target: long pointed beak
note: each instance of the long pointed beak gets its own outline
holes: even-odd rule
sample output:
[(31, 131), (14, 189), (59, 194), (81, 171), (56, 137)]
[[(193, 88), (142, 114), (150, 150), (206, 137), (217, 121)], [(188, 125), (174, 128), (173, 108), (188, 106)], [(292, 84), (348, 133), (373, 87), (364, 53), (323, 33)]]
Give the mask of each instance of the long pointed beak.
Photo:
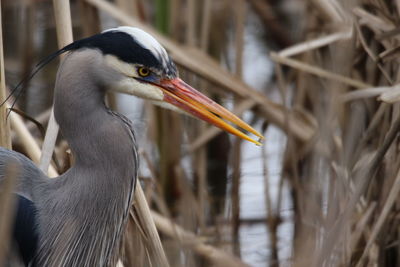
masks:
[[(261, 145), (260, 141), (264, 138), (260, 133), (244, 122), (235, 115), (201, 93), (187, 84), (179, 78), (167, 79), (161, 81), (158, 85), (164, 93), (164, 101), (176, 106), (181, 109), (193, 115), (194, 116), (241, 138), (249, 141), (257, 145)], [(223, 120), (223, 119), (253, 134), (259, 138), (259, 142), (253, 139), (241, 131), (235, 128)]]

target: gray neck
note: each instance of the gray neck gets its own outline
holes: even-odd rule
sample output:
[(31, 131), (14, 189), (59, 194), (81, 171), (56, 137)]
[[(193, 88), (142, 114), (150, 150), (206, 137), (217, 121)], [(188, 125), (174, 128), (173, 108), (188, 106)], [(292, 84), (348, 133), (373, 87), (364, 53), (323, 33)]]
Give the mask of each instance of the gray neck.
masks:
[[(136, 150), (130, 127), (121, 117), (109, 111), (104, 104), (105, 85), (101, 81), (104, 77), (96, 77), (93, 73), (106, 68), (103, 64), (101, 55), (94, 51), (73, 52), (64, 60), (57, 77), (55, 97), (55, 116), (63, 136), (69, 142), (74, 158), (74, 166), (67, 172), (58, 178), (50, 194), (58, 194), (57, 198), (50, 196), (49, 202), (53, 198), (61, 201), (42, 204), (52, 206), (42, 210), (56, 211), (51, 214), (43, 213), (40, 219), (57, 221), (50, 225), (60, 225), (54, 229), (43, 229), (42, 237), (45, 245), (41, 249), (40, 253), (48, 258), (38, 260), (39, 266), (115, 266), (115, 262), (118, 256), (120, 241), (131, 203), (133, 190), (137, 173), (137, 159)], [(108, 69), (103, 75), (117, 75)], [(61, 249), (56, 252), (53, 248)], [(67, 211), (62, 213), (58, 210)]]

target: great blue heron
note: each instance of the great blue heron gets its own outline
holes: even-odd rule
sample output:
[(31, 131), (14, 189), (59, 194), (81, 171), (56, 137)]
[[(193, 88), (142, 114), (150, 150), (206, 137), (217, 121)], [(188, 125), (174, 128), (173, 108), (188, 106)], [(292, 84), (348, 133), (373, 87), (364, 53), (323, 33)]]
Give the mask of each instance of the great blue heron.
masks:
[(74, 164), (67, 172), (55, 179), (50, 179), (35, 166), (30, 160), (18, 153), (0, 147), (0, 179), (4, 177), (7, 163), (12, 162), (18, 166), (17, 187), (18, 205), (14, 237), (25, 264), (31, 266), (50, 267), (115, 266), (118, 256), (121, 237), (125, 227), (137, 177), (138, 163), (137, 146), (130, 121), (122, 115), (108, 109), (104, 103), (104, 97), (107, 90), (133, 94), (166, 108), (183, 111), (250, 141), (258, 143), (220, 118), (225, 119), (257, 136), (262, 137), (259, 133), (231, 113), (191, 87), (178, 78), (177, 68), (164, 49), (152, 36), (137, 28), (129, 27), (118, 27), (84, 39), (76, 41), (52, 55), (49, 60), (64, 52), (68, 52), (61, 64), (56, 79), (54, 102), (54, 113), (62, 134), (70, 146), (74, 159)]

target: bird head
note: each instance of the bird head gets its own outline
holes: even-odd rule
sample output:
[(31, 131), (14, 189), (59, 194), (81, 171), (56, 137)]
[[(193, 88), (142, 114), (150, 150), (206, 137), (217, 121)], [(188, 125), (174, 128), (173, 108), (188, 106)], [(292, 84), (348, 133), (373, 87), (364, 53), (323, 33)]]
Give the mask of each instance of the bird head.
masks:
[(232, 126), (231, 124), (235, 125), (240, 128), (253, 134), (260, 139), (264, 139), (262, 135), (240, 119), (235, 115), (189, 85), (179, 78), (177, 69), (174, 63), (166, 51), (153, 36), (140, 29), (132, 27), (123, 26), (107, 30), (101, 33), (75, 42), (65, 47), (62, 52), (84, 48), (91, 48), (100, 50), (104, 57), (105, 63), (114, 70), (119, 73), (122, 78), (115, 81), (110, 84), (109, 89), (119, 92), (134, 95), (141, 98), (149, 100), (159, 106), (177, 111), (182, 111), (220, 128), (225, 131), (258, 145), (262, 144), (250, 137), (242, 131)]

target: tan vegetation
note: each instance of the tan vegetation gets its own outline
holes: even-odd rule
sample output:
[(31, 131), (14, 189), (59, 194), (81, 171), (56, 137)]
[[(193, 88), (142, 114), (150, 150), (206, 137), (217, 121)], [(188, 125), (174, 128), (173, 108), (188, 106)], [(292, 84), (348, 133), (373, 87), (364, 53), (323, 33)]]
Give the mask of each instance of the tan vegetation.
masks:
[[(47, 45), (58, 38), (60, 46), (69, 42), (73, 31), (75, 39), (95, 33), (111, 25), (130, 25), (142, 28), (156, 37), (177, 63), (185, 80), (220, 102), (229, 104), (236, 115), (251, 114), (250, 119), (265, 133), (278, 128), (282, 139), (282, 155), (268, 155), (265, 146), (259, 149), (260, 173), (264, 178), (265, 203), (266, 217), (252, 223), (260, 224), (267, 229), (264, 261), (261, 266), (400, 266), (399, 219), (400, 165), (398, 133), (400, 129), (399, 104), (400, 1), (386, 0), (310, 0), (267, 1), (263, 0), (184, 0), (154, 1), (132, 0), (87, 0), (71, 1), (72, 24), (53, 22), (53, 7), (51, 1), (5, 1), (1, 2), (3, 12), (25, 11), (24, 24), (11, 15), (2, 21), (8, 41), (4, 37), (5, 67), (0, 44), (0, 103), (6, 98), (5, 87), (10, 88), (30, 70), (39, 57), (34, 53), (35, 35), (42, 30), (41, 54), (48, 54), (56, 49), (55, 45)], [(245, 175), (241, 170), (245, 164), (243, 143), (197, 121), (144, 104), (141, 120), (147, 122), (147, 134), (140, 134), (143, 194), (139, 190), (126, 235), (123, 262), (127, 266), (246, 266), (248, 259), (242, 252), (240, 230), (246, 220), (241, 215), (241, 184)], [(13, 147), (39, 163), (43, 138), (27, 120), (12, 112), (8, 119), (12, 128), (10, 135), (5, 122), (5, 104), (0, 109), (0, 146), (8, 146), (8, 136), (12, 136)], [(246, 71), (261, 73), (251, 64), (246, 64), (246, 35), (251, 27), (257, 29), (256, 45), (272, 51), (268, 56), (274, 63), (273, 78), (255, 76), (265, 83), (263, 88), (254, 88), (244, 81)], [(51, 97), (45, 98), (38, 107), (28, 88), (17, 108), (27, 109), (32, 117), (49, 117)], [(66, 170), (71, 162), (65, 142), (59, 137), (49, 171), (51, 177)], [(0, 240), (5, 235), (12, 202), (9, 198), (13, 185), (9, 178), (0, 195), (0, 230)], [(48, 160), (42, 159), (41, 167), (47, 170), (57, 133), (54, 119), (50, 119), (43, 154), (48, 155)], [(268, 169), (272, 157), (282, 157), (276, 192), (272, 188), (272, 178)], [(55, 73), (47, 68), (40, 82), (50, 96)], [(68, 7), (55, 8), (55, 19), (62, 15), (68, 20)], [(110, 95), (106, 101), (114, 108), (121, 108), (116, 96)], [(284, 217), (283, 201), (290, 201), (290, 218)], [(294, 233), (281, 232), (283, 223), (289, 224)], [(150, 229), (153, 220), (160, 236), (162, 247), (155, 229)], [(11, 50), (11, 40), (20, 42)], [(282, 239), (289, 239), (291, 243), (282, 245)], [(284, 246), (289, 247), (289, 252), (281, 253)], [(15, 177), (12, 167), (9, 177)], [(38, 21), (37, 14), (46, 18)], [(19, 33), (28, 33), (23, 39)]]

